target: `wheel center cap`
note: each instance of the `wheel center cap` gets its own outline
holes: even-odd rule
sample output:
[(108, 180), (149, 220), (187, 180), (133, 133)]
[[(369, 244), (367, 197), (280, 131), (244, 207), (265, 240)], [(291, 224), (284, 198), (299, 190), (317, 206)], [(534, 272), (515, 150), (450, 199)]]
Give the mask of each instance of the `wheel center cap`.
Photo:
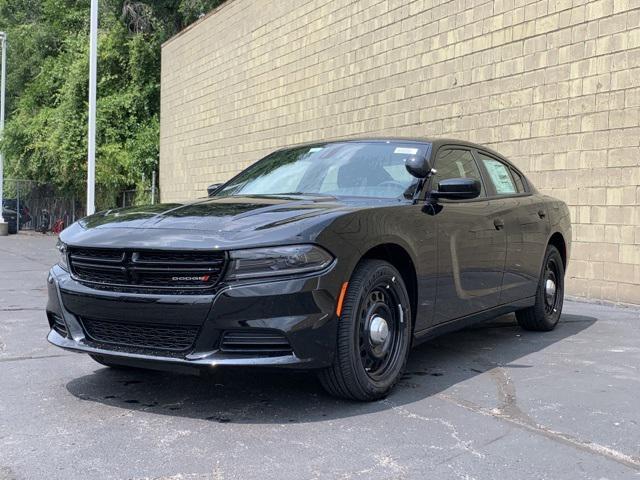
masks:
[(547, 279), (545, 283), (545, 294), (548, 300), (549, 301), (553, 300), (554, 297), (556, 293), (556, 286), (555, 282), (551, 279)]
[(387, 322), (384, 318), (376, 315), (371, 319), (369, 327), (369, 334), (372, 345), (382, 345), (387, 339), (389, 334), (389, 330)]

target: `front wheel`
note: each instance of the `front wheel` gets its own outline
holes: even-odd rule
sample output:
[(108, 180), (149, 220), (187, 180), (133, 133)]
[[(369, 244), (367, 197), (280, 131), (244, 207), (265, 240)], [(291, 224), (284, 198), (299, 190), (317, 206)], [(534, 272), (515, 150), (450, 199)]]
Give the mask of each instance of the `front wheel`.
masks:
[(391, 390), (399, 378), (405, 366), (411, 341), (411, 311), (409, 298), (403, 279), (397, 270), (390, 263), (380, 260), (364, 260), (357, 267), (349, 283), (338, 322), (337, 349), (333, 366), (320, 371), (319, 378), (324, 388), (333, 396), (363, 401), (371, 401), (385, 397)]
[(516, 312), (516, 317), (518, 322), (521, 327), (527, 330), (538, 331), (549, 331), (554, 329), (558, 322), (562, 311), (564, 292), (564, 264), (561, 256), (557, 248), (552, 245), (548, 245), (545, 255), (542, 272), (540, 277), (535, 299), (535, 304), (531, 307)]

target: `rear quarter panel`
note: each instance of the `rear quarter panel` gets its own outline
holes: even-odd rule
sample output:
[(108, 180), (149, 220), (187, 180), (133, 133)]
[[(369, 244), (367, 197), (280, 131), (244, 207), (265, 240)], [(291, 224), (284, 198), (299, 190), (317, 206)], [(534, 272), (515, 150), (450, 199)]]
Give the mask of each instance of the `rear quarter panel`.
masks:
[(550, 196), (543, 196), (544, 200), (549, 206), (548, 210), (549, 214), (550, 236), (556, 233), (560, 233), (564, 238), (566, 249), (566, 255), (567, 265), (570, 258), (572, 238), (572, 226), (570, 212), (565, 202)]

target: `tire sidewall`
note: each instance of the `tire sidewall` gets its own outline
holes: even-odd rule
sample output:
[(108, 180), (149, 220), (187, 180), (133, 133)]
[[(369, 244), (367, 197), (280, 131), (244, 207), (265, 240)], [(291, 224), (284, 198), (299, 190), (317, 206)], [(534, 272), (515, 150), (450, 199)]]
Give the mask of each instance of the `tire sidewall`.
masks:
[[(536, 314), (542, 319), (542, 323), (549, 329), (553, 329), (559, 321), (562, 311), (564, 296), (564, 266), (561, 255), (555, 246), (550, 245), (547, 249), (544, 259), (540, 276), (536, 300)], [(558, 302), (556, 306), (556, 310), (553, 314), (548, 315), (545, 310), (545, 273), (548, 262), (552, 257), (556, 264), (558, 269), (558, 274), (556, 280), (556, 286), (558, 298)]]
[[(348, 301), (353, 302), (348, 317), (342, 316), (339, 321), (348, 321), (350, 326), (350, 354), (353, 371), (359, 385), (369, 395), (378, 396), (388, 393), (400, 377), (407, 361), (411, 340), (411, 311), (409, 298), (405, 284), (399, 272), (389, 263), (382, 261), (375, 261), (368, 265), (369, 268), (358, 269), (354, 275), (354, 279), (360, 276), (360, 282), (355, 292), (348, 292)], [(399, 360), (394, 367), (383, 379), (377, 380), (370, 377), (362, 365), (359, 348), (359, 324), (357, 316), (368, 293), (374, 285), (382, 279), (387, 279), (391, 283), (395, 283), (403, 314), (401, 350), (398, 354)]]

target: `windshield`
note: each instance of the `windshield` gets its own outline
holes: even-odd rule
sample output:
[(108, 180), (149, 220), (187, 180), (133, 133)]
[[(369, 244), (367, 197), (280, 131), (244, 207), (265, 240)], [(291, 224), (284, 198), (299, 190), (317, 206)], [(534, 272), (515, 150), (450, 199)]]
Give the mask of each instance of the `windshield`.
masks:
[(424, 157), (430, 153), (431, 143), (403, 142), (362, 142), (344, 142), (321, 144), (276, 151), (248, 168), (233, 179), (217, 192), (215, 196), (304, 194), (315, 195), (396, 198), (406, 195), (411, 195), (417, 184), (417, 179), (408, 173), (405, 167), (406, 158), (418, 156)]

